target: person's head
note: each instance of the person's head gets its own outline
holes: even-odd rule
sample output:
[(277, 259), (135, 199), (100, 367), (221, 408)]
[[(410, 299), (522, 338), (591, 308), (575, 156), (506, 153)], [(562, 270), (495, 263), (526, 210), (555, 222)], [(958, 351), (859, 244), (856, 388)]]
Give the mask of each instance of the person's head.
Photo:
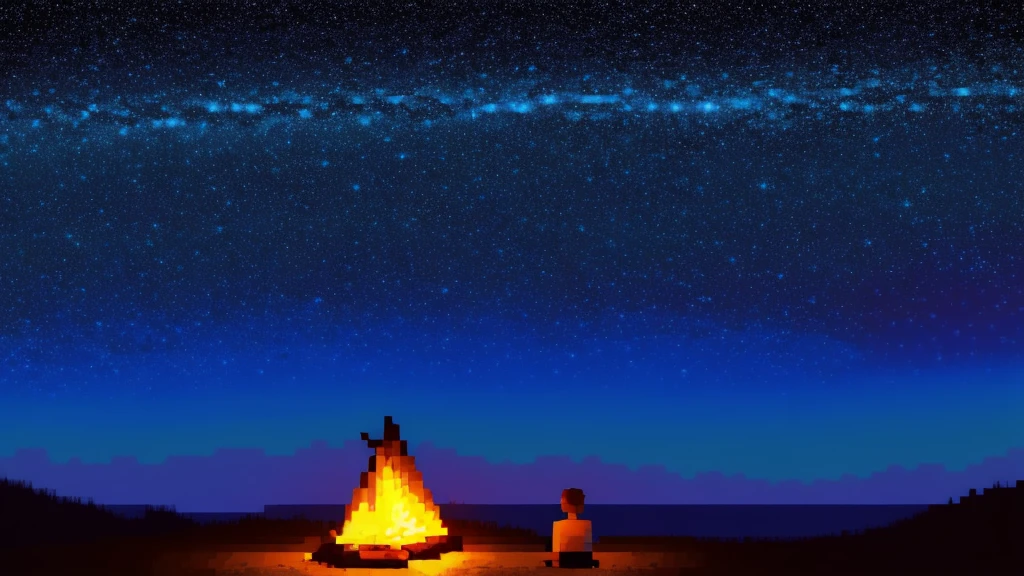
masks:
[(561, 498), (561, 507), (563, 512), (567, 514), (582, 514), (584, 507), (585, 494), (582, 489), (576, 488), (568, 488), (563, 490)]

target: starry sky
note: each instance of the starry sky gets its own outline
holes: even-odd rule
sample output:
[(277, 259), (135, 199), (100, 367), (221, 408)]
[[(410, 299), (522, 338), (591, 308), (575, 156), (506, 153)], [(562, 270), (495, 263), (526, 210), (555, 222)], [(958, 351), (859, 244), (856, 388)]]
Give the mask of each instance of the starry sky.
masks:
[[(0, 131), (0, 456), (39, 446), (55, 460), (102, 462), (123, 454), (148, 462), (231, 447), (256, 447), (287, 455), (319, 438), (339, 446), (393, 414), (410, 438), (496, 461), (528, 462), (541, 455), (590, 456), (631, 466), (658, 464), (686, 476), (711, 470), (770, 480), (831, 478), (929, 462), (959, 468), (1024, 444), (1024, 140), (1020, 26), (983, 2), (970, 9), (940, 2), (927, 11), (797, 3), (718, 7), (612, 9), (594, 4), (559, 20), (544, 6), (385, 14), (343, 2), (279, 3), (261, 12), (215, 1), (179, 14), (165, 3), (113, 13), (77, 4), (35, 13), (0, 7), (0, 20), (23, 31), (2, 50), (12, 75), (0, 82), (7, 114)], [(440, 95), (408, 106), (395, 97), (428, 89)], [(72, 21), (80, 26), (56, 39), (46, 23)]]

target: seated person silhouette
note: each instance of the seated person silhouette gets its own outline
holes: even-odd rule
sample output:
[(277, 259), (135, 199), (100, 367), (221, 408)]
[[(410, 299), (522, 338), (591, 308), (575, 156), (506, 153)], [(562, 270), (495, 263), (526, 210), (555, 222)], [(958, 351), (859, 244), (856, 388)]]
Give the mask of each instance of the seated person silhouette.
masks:
[(568, 515), (567, 519), (553, 522), (552, 551), (552, 560), (545, 561), (545, 565), (563, 568), (589, 568), (598, 567), (599, 563), (593, 559), (592, 546), (592, 526), (590, 520), (582, 520), (577, 517), (583, 512), (585, 495), (581, 489), (575, 488), (564, 489), (561, 498), (561, 510)]

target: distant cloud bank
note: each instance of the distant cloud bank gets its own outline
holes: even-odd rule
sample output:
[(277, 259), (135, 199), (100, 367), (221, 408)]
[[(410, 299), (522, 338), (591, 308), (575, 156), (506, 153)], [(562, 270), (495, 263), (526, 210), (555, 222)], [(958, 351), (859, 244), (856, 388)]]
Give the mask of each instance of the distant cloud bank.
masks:
[[(895, 466), (865, 478), (848, 476), (835, 480), (772, 482), (711, 472), (688, 479), (656, 465), (634, 469), (589, 458), (576, 463), (567, 457), (542, 457), (529, 464), (495, 463), (424, 443), (412, 450), (425, 481), (439, 503), (454, 501), (477, 504), (538, 504), (556, 502), (563, 487), (581, 487), (586, 491), (588, 503), (601, 504), (928, 504), (945, 502), (978, 488), (1024, 479), (1024, 448), (1018, 448), (960, 471), (951, 471), (940, 465), (925, 465), (910, 470)], [(59, 495), (89, 498), (100, 504), (169, 504), (184, 512), (225, 512), (262, 511), (264, 504), (347, 504), (371, 453), (362, 442), (350, 442), (337, 449), (319, 441), (290, 455), (269, 455), (254, 449), (223, 449), (209, 456), (175, 456), (159, 464), (143, 464), (132, 458), (115, 458), (110, 463), (88, 464), (73, 459), (66, 463), (53, 463), (43, 449), (20, 450), (12, 457), (0, 458), (0, 476), (29, 481), (35, 486), (55, 490)]]

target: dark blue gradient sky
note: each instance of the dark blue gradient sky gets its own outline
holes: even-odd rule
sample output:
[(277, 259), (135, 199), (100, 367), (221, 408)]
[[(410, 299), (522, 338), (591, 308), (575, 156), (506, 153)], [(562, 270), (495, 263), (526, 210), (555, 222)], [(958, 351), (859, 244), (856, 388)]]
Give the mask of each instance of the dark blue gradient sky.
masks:
[[(565, 24), (541, 10), (474, 15), (419, 14), (428, 31), (408, 35), (408, 14), (388, 16), (322, 3), (257, 22), (217, 2), (195, 8), (192, 22), (155, 10), (117, 27), (87, 11), (82, 28), (60, 42), (31, 27), (6, 59), (16, 72), (0, 85), (8, 114), (0, 123), (0, 455), (42, 446), (57, 460), (132, 455), (145, 462), (245, 445), (287, 454), (319, 438), (338, 445), (393, 414), (415, 443), (421, 440), (499, 461), (527, 462), (540, 455), (599, 456), (606, 462), (662, 465), (686, 475), (712, 470), (772, 480), (830, 478), (928, 462), (957, 469), (1024, 444), (1024, 187), (1024, 76), (1015, 66), (1022, 52), (1012, 21), (988, 8), (909, 9), (890, 13), (822, 5), (793, 12), (766, 10), (743, 20), (730, 8), (661, 10), (665, 26), (642, 24), (634, 12), (576, 14)], [(592, 31), (567, 41), (562, 26)]]

